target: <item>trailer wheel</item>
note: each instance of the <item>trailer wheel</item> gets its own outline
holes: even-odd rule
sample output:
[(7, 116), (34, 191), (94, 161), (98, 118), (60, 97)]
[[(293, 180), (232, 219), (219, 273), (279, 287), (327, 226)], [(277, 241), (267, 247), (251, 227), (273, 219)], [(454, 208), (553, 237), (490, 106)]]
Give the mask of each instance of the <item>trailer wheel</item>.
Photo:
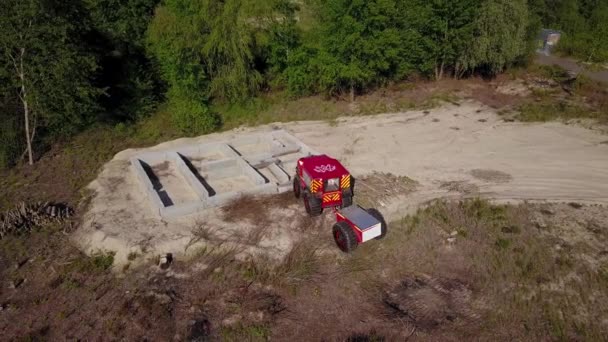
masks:
[(301, 186), (299, 176), (296, 174), (293, 178), (293, 189), (294, 195), (298, 200), (301, 196)]
[(380, 235), (374, 239), (380, 240), (384, 238), (387, 233), (387, 224), (384, 218), (380, 212), (376, 209), (375, 208), (371, 208), (366, 210), (367, 212), (381, 223), (381, 235)]
[(350, 253), (356, 249), (358, 245), (357, 239), (352, 227), (347, 223), (342, 221), (336, 223), (333, 227), (333, 231), (334, 239), (336, 243), (340, 250), (346, 253)]
[(303, 196), (304, 203), (306, 211), (309, 215), (314, 217), (317, 216), (321, 215), (322, 211), (323, 211), (322, 204), (321, 200), (311, 195), (307, 192), (305, 192)]

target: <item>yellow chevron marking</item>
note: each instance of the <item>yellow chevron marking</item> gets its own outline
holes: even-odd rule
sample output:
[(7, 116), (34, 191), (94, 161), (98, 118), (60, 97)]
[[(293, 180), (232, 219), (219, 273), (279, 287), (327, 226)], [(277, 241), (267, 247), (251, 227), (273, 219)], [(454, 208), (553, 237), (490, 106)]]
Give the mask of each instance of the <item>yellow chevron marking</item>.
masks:
[(322, 184), (320, 180), (314, 179), (311, 184), (311, 190), (313, 193), (317, 192), (320, 188)]
[(341, 181), (341, 186), (344, 190), (344, 188), (349, 188), (350, 186), (350, 175), (347, 175), (343, 177)]

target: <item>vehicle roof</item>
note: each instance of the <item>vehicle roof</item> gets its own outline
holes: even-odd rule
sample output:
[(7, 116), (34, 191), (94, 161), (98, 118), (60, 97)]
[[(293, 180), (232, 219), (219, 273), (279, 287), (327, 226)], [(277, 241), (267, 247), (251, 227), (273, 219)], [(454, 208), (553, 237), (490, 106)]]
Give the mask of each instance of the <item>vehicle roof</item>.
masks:
[(338, 161), (326, 155), (316, 155), (302, 158), (298, 162), (302, 169), (313, 179), (318, 178), (327, 179), (334, 178), (338, 178), (346, 174), (349, 174), (348, 170)]

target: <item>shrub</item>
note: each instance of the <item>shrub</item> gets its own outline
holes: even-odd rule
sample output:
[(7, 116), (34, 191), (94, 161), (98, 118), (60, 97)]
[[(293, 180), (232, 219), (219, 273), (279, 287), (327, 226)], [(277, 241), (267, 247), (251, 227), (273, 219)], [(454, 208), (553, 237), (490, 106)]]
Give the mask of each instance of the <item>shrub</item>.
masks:
[(209, 108), (204, 102), (185, 96), (169, 96), (169, 109), (174, 126), (184, 134), (192, 136), (211, 132), (220, 125), (219, 117), (209, 109)]

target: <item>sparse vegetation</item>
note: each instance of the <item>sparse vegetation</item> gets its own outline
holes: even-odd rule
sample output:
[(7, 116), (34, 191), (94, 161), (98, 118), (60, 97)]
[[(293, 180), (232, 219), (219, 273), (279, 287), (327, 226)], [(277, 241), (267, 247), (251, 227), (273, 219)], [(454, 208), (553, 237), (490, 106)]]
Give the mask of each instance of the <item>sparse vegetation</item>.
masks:
[(115, 252), (110, 252), (98, 251), (91, 254), (91, 256), (82, 256), (73, 261), (73, 262), (68, 269), (72, 270), (85, 273), (97, 273), (105, 271), (111, 268), (114, 262), (114, 258)]
[[(363, 244), (353, 255), (336, 254), (319, 242), (327, 231), (296, 244), (282, 260), (267, 259), (260, 255), (241, 262), (237, 256), (242, 250), (225, 241), (217, 247), (202, 247), (187, 261), (175, 261), (168, 273), (149, 272), (146, 268), (129, 268), (130, 279), (116, 279), (108, 273), (113, 264), (113, 254), (98, 252), (88, 258), (67, 244), (61, 231), (38, 231), (28, 238), (12, 236), (0, 241), (0, 276), (20, 286), (12, 299), (0, 301), (9, 317), (20, 317), (21, 311), (37, 310), (23, 303), (41, 280), (52, 289), (35, 294), (32, 300), (40, 305), (55, 303), (62, 296), (68, 296), (73, 304), (55, 312), (46, 336), (56, 336), (73, 320), (85, 319), (91, 304), (100, 312), (99, 321), (130, 320), (146, 323), (152, 316), (159, 324), (146, 331), (161, 336), (185, 329), (174, 317), (192, 317), (202, 307), (208, 320), (198, 333), (218, 339), (261, 341), (278, 338), (299, 328), (304, 339), (345, 339), (368, 335), (380, 340), (397, 340), (411, 334), (444, 340), (448, 333), (452, 338), (514, 339), (596, 340), (605, 335), (608, 328), (601, 321), (589, 318), (605, 316), (608, 299), (608, 267), (600, 256), (607, 236), (599, 224), (583, 217), (602, 213), (601, 208), (583, 206), (575, 208), (566, 204), (553, 208), (546, 205), (494, 205), (480, 198), (458, 202), (438, 201), (391, 225), (387, 238), (380, 243)], [(140, 330), (109, 323), (105, 326), (114, 337), (139, 336)], [(355, 314), (362, 320), (357, 330), (344, 332), (334, 329), (337, 323)], [(434, 311), (427, 300), (446, 302), (446, 309)], [(35, 274), (48, 274), (49, 263), (53, 270), (51, 279), (39, 280)], [(186, 272), (190, 275), (186, 278), (167, 276)], [(325, 311), (324, 320), (318, 321), (318, 311)], [(571, 238), (572, 234), (585, 234), (583, 239)], [(286, 314), (294, 320), (276, 320)], [(30, 244), (47, 240), (33, 249)], [(445, 319), (441, 312), (448, 312), (451, 318)]]
[(605, 85), (588, 79), (584, 76), (580, 75), (574, 78), (563, 69), (557, 66), (538, 66), (531, 70), (532, 75), (538, 75), (545, 84), (540, 84), (541, 88), (533, 85), (530, 99), (519, 107), (518, 119), (527, 122), (560, 120), (567, 121), (575, 119), (592, 119), (605, 124), (608, 120), (608, 89)]

